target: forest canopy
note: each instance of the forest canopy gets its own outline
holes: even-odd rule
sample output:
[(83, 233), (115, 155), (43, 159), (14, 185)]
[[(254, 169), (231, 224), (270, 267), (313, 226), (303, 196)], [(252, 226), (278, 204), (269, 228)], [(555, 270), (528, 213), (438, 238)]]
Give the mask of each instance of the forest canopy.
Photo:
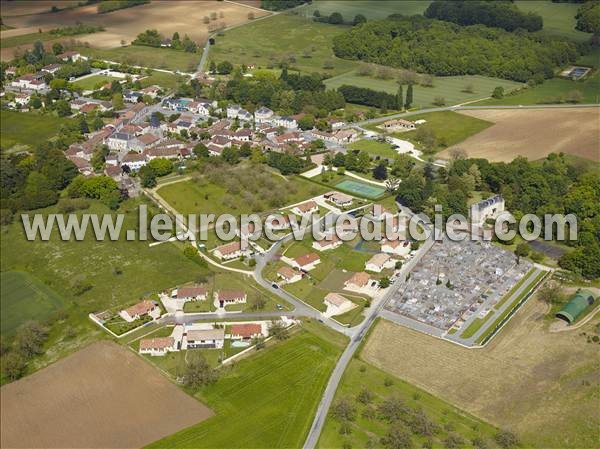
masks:
[(495, 27), (510, 31), (522, 29), (532, 32), (541, 30), (543, 27), (543, 21), (541, 16), (532, 12), (522, 12), (512, 2), (506, 1), (479, 1), (473, 0), (465, 1), (461, 0), (449, 1), (436, 0), (431, 3), (424, 14), (427, 18), (437, 19), (454, 23), (465, 26), (479, 24), (485, 25), (489, 27)]
[(511, 33), (500, 29), (477, 25), (463, 27), (452, 23), (424, 18), (420, 16), (406, 17), (394, 15), (385, 20), (367, 22), (333, 38), (333, 49), (336, 56), (347, 59), (360, 60), (442, 76), (457, 75), (483, 75), (524, 82), (537, 78), (551, 78), (554, 74), (554, 68), (574, 62), (579, 54), (576, 44), (563, 40), (522, 33)]

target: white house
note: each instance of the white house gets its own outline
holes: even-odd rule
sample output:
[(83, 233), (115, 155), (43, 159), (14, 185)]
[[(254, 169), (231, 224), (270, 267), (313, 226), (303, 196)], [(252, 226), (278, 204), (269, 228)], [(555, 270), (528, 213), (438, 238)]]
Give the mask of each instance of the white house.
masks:
[(320, 251), (324, 251), (334, 249), (342, 245), (343, 241), (336, 235), (334, 234), (330, 236), (324, 236), (322, 239), (313, 241), (312, 246), (314, 250)]
[(147, 354), (153, 356), (163, 356), (170, 352), (175, 350), (175, 339), (172, 337), (162, 337), (158, 338), (154, 338), (144, 339), (140, 340), (139, 347), (139, 354)]
[(302, 203), (292, 208), (292, 212), (298, 215), (310, 215), (319, 211), (318, 204), (314, 201), (311, 200), (304, 203)]
[(256, 110), (254, 114), (254, 118), (256, 123), (265, 123), (269, 122), (272, 118), (274, 114), (274, 112), (270, 109), (266, 107), (263, 106)]
[(473, 204), (470, 208), (469, 212), (471, 223), (478, 225), (484, 224), (487, 219), (496, 219), (501, 213), (505, 211), (505, 201), (501, 195), (497, 195)]
[(116, 132), (106, 139), (106, 143), (110, 150), (117, 151), (122, 151), (130, 149), (134, 144), (135, 135), (131, 133), (120, 132)]
[(411, 245), (409, 241), (397, 239), (389, 240), (381, 240), (381, 251), (388, 254), (392, 254), (404, 257), (408, 256), (411, 250)]
[(327, 307), (325, 314), (327, 317), (342, 314), (354, 308), (355, 304), (351, 302), (351, 301), (336, 293), (329, 293), (324, 297), (324, 302)]
[(245, 291), (241, 290), (221, 290), (216, 293), (214, 302), (215, 306), (222, 308), (228, 305), (238, 304), (242, 304), (246, 303), (247, 299), (247, 295)]
[(146, 165), (146, 157), (142, 154), (132, 153), (128, 153), (123, 157), (122, 162), (122, 166), (128, 166), (131, 171), (137, 171)]
[(24, 93), (20, 93), (15, 95), (15, 103), (21, 106), (27, 106), (29, 103), (31, 99), (31, 95)]
[(381, 125), (379, 127), (386, 130), (398, 130), (407, 131), (416, 129), (415, 123), (407, 120), (401, 119), (396, 119), (392, 120), (386, 121)]
[(208, 290), (206, 286), (192, 286), (188, 287), (182, 287), (177, 289), (176, 294), (176, 299), (186, 301), (202, 301), (207, 299)]
[(161, 310), (155, 302), (147, 300), (145, 300), (126, 309), (120, 311), (119, 314), (124, 320), (128, 322), (132, 322), (142, 317), (143, 316), (148, 315), (155, 319), (159, 318), (161, 314)]
[(55, 64), (50, 64), (45, 66), (40, 69), (40, 71), (52, 74), (53, 76), (61, 67), (61, 65), (59, 64), (53, 63)]
[(17, 78), (11, 82), (11, 86), (23, 89), (38, 90), (42, 90), (48, 87), (44, 79), (44, 73), (37, 73), (35, 74), (27, 74)]
[(82, 55), (78, 52), (72, 51), (68, 51), (61, 54), (57, 55), (57, 58), (65, 62), (71, 60), (74, 62), (76, 62), (80, 60), (88, 60), (88, 57)]
[(269, 215), (265, 222), (265, 227), (273, 231), (280, 231), (289, 229), (291, 225), (289, 217), (286, 215)]
[(195, 329), (187, 330), (184, 336), (184, 345), (186, 349), (207, 348), (214, 348), (219, 349), (223, 348), (225, 337), (225, 332), (223, 328), (217, 328), (215, 329)]
[(231, 104), (233, 105), (228, 105), (226, 109), (227, 118), (229, 118), (233, 119), (237, 118), (239, 113), (242, 109), (240, 105), (236, 104)]
[(241, 257), (242, 255), (246, 255), (250, 253), (249, 249), (242, 250), (241, 243), (240, 241), (234, 241), (218, 247), (213, 251), (214, 256), (222, 260), (232, 260)]
[(373, 256), (370, 260), (365, 263), (365, 269), (368, 271), (379, 273), (387, 268), (393, 268), (395, 265), (395, 260), (391, 258), (388, 254), (378, 253)]
[(354, 198), (350, 196), (343, 193), (337, 192), (330, 192), (323, 195), (324, 198), (339, 207), (343, 208), (351, 206)]
[(302, 279), (302, 273), (289, 267), (285, 266), (280, 268), (277, 272), (278, 278), (281, 278), (284, 283), (289, 284), (296, 282)]
[(373, 282), (369, 274), (365, 272), (359, 272), (353, 274), (344, 284), (344, 289), (347, 290), (359, 293), (365, 293), (371, 289), (371, 285)]
[(291, 264), (293, 267), (303, 271), (309, 271), (313, 269), (321, 262), (319, 256), (315, 253), (307, 253), (292, 260)]
[(298, 124), (296, 119), (292, 117), (284, 116), (286, 117), (274, 117), (272, 120), (272, 124), (277, 127), (283, 127), (289, 129), (296, 129), (298, 128)]

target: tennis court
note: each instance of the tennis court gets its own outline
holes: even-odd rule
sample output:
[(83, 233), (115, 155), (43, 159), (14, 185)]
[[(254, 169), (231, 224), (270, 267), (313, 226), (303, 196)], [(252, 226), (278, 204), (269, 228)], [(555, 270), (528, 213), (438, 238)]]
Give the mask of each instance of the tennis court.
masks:
[(334, 186), (338, 189), (343, 190), (356, 195), (371, 199), (375, 199), (385, 193), (385, 189), (372, 185), (370, 185), (356, 181), (350, 180), (344, 180)]

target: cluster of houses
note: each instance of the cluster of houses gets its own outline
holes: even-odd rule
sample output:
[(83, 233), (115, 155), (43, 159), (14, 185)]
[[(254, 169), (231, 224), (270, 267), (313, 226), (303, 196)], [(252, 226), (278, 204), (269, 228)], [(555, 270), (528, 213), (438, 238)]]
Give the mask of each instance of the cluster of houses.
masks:
[[(195, 301), (208, 301), (211, 295), (209, 289), (206, 285), (194, 285), (192, 286), (187, 286), (176, 289), (171, 292), (171, 298), (177, 300), (179, 308), (183, 308), (183, 306), (186, 302)], [(247, 301), (247, 293), (243, 290), (225, 289), (221, 289), (215, 291), (212, 295), (213, 303), (215, 307), (222, 309), (227, 306), (237, 304), (245, 304)]]
[(170, 336), (166, 337), (146, 338), (139, 341), (139, 353), (154, 356), (163, 356), (170, 352), (198, 349), (223, 349), (226, 339), (232, 341), (232, 345), (243, 347), (250, 347), (250, 341), (256, 338), (264, 338), (268, 336), (269, 322), (263, 321), (247, 322), (220, 324), (193, 323), (184, 325), (179, 324), (174, 327)]

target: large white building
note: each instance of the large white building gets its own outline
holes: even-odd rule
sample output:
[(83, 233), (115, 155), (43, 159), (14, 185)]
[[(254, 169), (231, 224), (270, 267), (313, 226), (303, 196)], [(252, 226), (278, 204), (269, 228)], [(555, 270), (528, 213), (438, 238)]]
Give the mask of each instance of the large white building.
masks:
[(505, 211), (505, 201), (501, 195), (497, 195), (474, 204), (470, 207), (469, 214), (471, 223), (478, 225), (483, 225), (487, 219), (496, 219), (501, 213)]

